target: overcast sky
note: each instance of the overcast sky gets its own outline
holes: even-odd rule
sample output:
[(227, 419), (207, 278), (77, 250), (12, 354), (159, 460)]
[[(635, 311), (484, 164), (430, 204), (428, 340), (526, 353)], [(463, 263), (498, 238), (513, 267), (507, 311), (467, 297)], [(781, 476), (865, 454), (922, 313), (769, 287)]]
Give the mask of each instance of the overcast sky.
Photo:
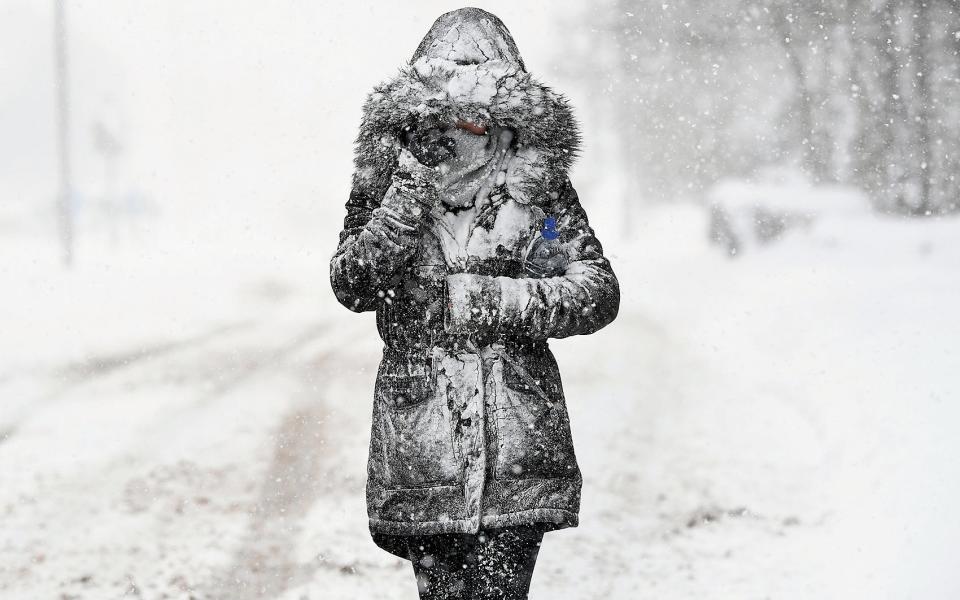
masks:
[[(201, 210), (240, 213), (242, 219), (255, 219), (278, 208), (294, 214), (316, 210), (317, 202), (340, 218), (351, 171), (352, 143), (358, 127), (362, 100), (373, 84), (392, 74), (411, 54), (436, 17), (461, 3), (434, 1), (412, 3), (284, 1), (180, 2), (68, 1), (74, 171), (78, 192), (89, 197), (100, 193), (104, 184), (104, 161), (93, 145), (95, 124), (112, 133), (123, 148), (118, 167), (118, 188), (148, 193), (170, 214), (197, 214)], [(0, 5), (0, 130), (0, 191), (7, 206), (34, 206), (56, 193), (52, 2), (5, 0)], [(559, 3), (538, 0), (476, 3), (501, 17), (514, 34), (529, 69), (548, 84), (559, 84), (555, 63), (565, 42), (555, 34)], [(575, 90), (564, 89), (579, 108)]]

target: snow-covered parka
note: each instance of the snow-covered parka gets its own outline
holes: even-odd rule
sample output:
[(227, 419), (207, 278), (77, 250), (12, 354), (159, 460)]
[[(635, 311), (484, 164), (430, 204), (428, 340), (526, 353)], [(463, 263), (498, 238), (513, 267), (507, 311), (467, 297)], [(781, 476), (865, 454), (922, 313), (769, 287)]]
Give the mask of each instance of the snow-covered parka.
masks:
[[(397, 75), (375, 87), (365, 102), (355, 155), (355, 170), (338, 248), (330, 263), (331, 284), (338, 300), (353, 312), (376, 311), (377, 327), (385, 345), (375, 385), (366, 491), (370, 531), (379, 545), (402, 556), (393, 536), (457, 532), (474, 533), (480, 528), (543, 522), (554, 529), (577, 525), (582, 480), (575, 456), (560, 375), (546, 340), (594, 332), (614, 320), (619, 308), (619, 284), (566, 174), (580, 142), (577, 125), (566, 99), (530, 76), (505, 25), (491, 13), (469, 7), (441, 15), (408, 63)], [(446, 253), (437, 211), (443, 211), (433, 179), (403, 165), (402, 131), (423, 121), (451, 122), (458, 120), (513, 130), (512, 159), (472, 222), (459, 260)], [(548, 217), (553, 217), (568, 264), (564, 273), (546, 278), (526, 277), (521, 265)]]

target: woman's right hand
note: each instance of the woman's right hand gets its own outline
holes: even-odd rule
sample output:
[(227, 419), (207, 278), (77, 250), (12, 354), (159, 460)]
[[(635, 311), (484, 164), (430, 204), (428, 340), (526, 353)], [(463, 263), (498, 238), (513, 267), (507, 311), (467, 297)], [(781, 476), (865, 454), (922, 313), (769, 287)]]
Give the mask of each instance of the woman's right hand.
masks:
[(436, 167), (427, 165), (418, 160), (411, 150), (405, 148), (399, 153), (397, 171), (403, 175), (408, 176), (417, 184), (426, 184), (436, 186), (439, 182), (440, 178), (440, 174)]
[(412, 201), (419, 207), (414, 210), (414, 214), (422, 217), (431, 211), (439, 202), (440, 173), (436, 168), (424, 165), (411, 153), (409, 149), (403, 148), (399, 154), (397, 167), (393, 174), (393, 193), (388, 193), (384, 200), (384, 204), (396, 206), (396, 202), (405, 203)]
[(404, 132), (404, 142), (406, 147), (420, 163), (429, 167), (434, 167), (456, 155), (456, 144), (454, 140), (444, 135), (444, 130), (438, 127), (420, 128), (411, 127)]

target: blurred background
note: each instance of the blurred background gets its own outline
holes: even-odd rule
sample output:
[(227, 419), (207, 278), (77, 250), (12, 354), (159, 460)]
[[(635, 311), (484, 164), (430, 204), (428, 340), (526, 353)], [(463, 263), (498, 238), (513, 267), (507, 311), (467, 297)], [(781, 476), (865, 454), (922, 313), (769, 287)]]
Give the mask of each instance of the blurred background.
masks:
[[(584, 480), (581, 526), (546, 535), (531, 592), (533, 598), (957, 598), (960, 587), (953, 546), (960, 537), (960, 442), (960, 121), (960, 8), (954, 0), (694, 0), (578, 2), (480, 2), (506, 22), (534, 76), (568, 96), (582, 125), (584, 146), (571, 178), (620, 280), (624, 299), (618, 321), (593, 336), (555, 341)], [(381, 351), (372, 314), (356, 315), (336, 304), (327, 279), (352, 175), (352, 147), (365, 94), (407, 60), (436, 17), (461, 5), (445, 2), (160, 2), (0, 0), (0, 598), (417, 598), (411, 567), (374, 546), (368, 535), (363, 492), (373, 384)]]

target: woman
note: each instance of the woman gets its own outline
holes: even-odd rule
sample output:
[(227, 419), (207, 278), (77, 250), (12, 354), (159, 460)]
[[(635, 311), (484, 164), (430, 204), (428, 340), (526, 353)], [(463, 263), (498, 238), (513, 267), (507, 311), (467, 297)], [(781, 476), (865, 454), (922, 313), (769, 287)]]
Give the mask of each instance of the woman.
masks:
[(464, 8), (440, 16), (400, 74), (375, 88), (366, 101), (356, 149), (353, 183), (339, 246), (331, 261), (331, 281), (338, 300), (354, 312), (376, 310), (378, 331), (386, 345), (376, 381), (367, 482), (367, 504), (371, 534), (379, 546), (412, 562), (422, 598), (525, 598), (543, 531), (577, 526), (581, 484), (558, 369), (546, 339), (593, 333), (615, 319), (619, 305), (619, 285), (566, 175), (580, 138), (566, 99), (530, 77), (507, 29), (497, 17), (477, 8)]

